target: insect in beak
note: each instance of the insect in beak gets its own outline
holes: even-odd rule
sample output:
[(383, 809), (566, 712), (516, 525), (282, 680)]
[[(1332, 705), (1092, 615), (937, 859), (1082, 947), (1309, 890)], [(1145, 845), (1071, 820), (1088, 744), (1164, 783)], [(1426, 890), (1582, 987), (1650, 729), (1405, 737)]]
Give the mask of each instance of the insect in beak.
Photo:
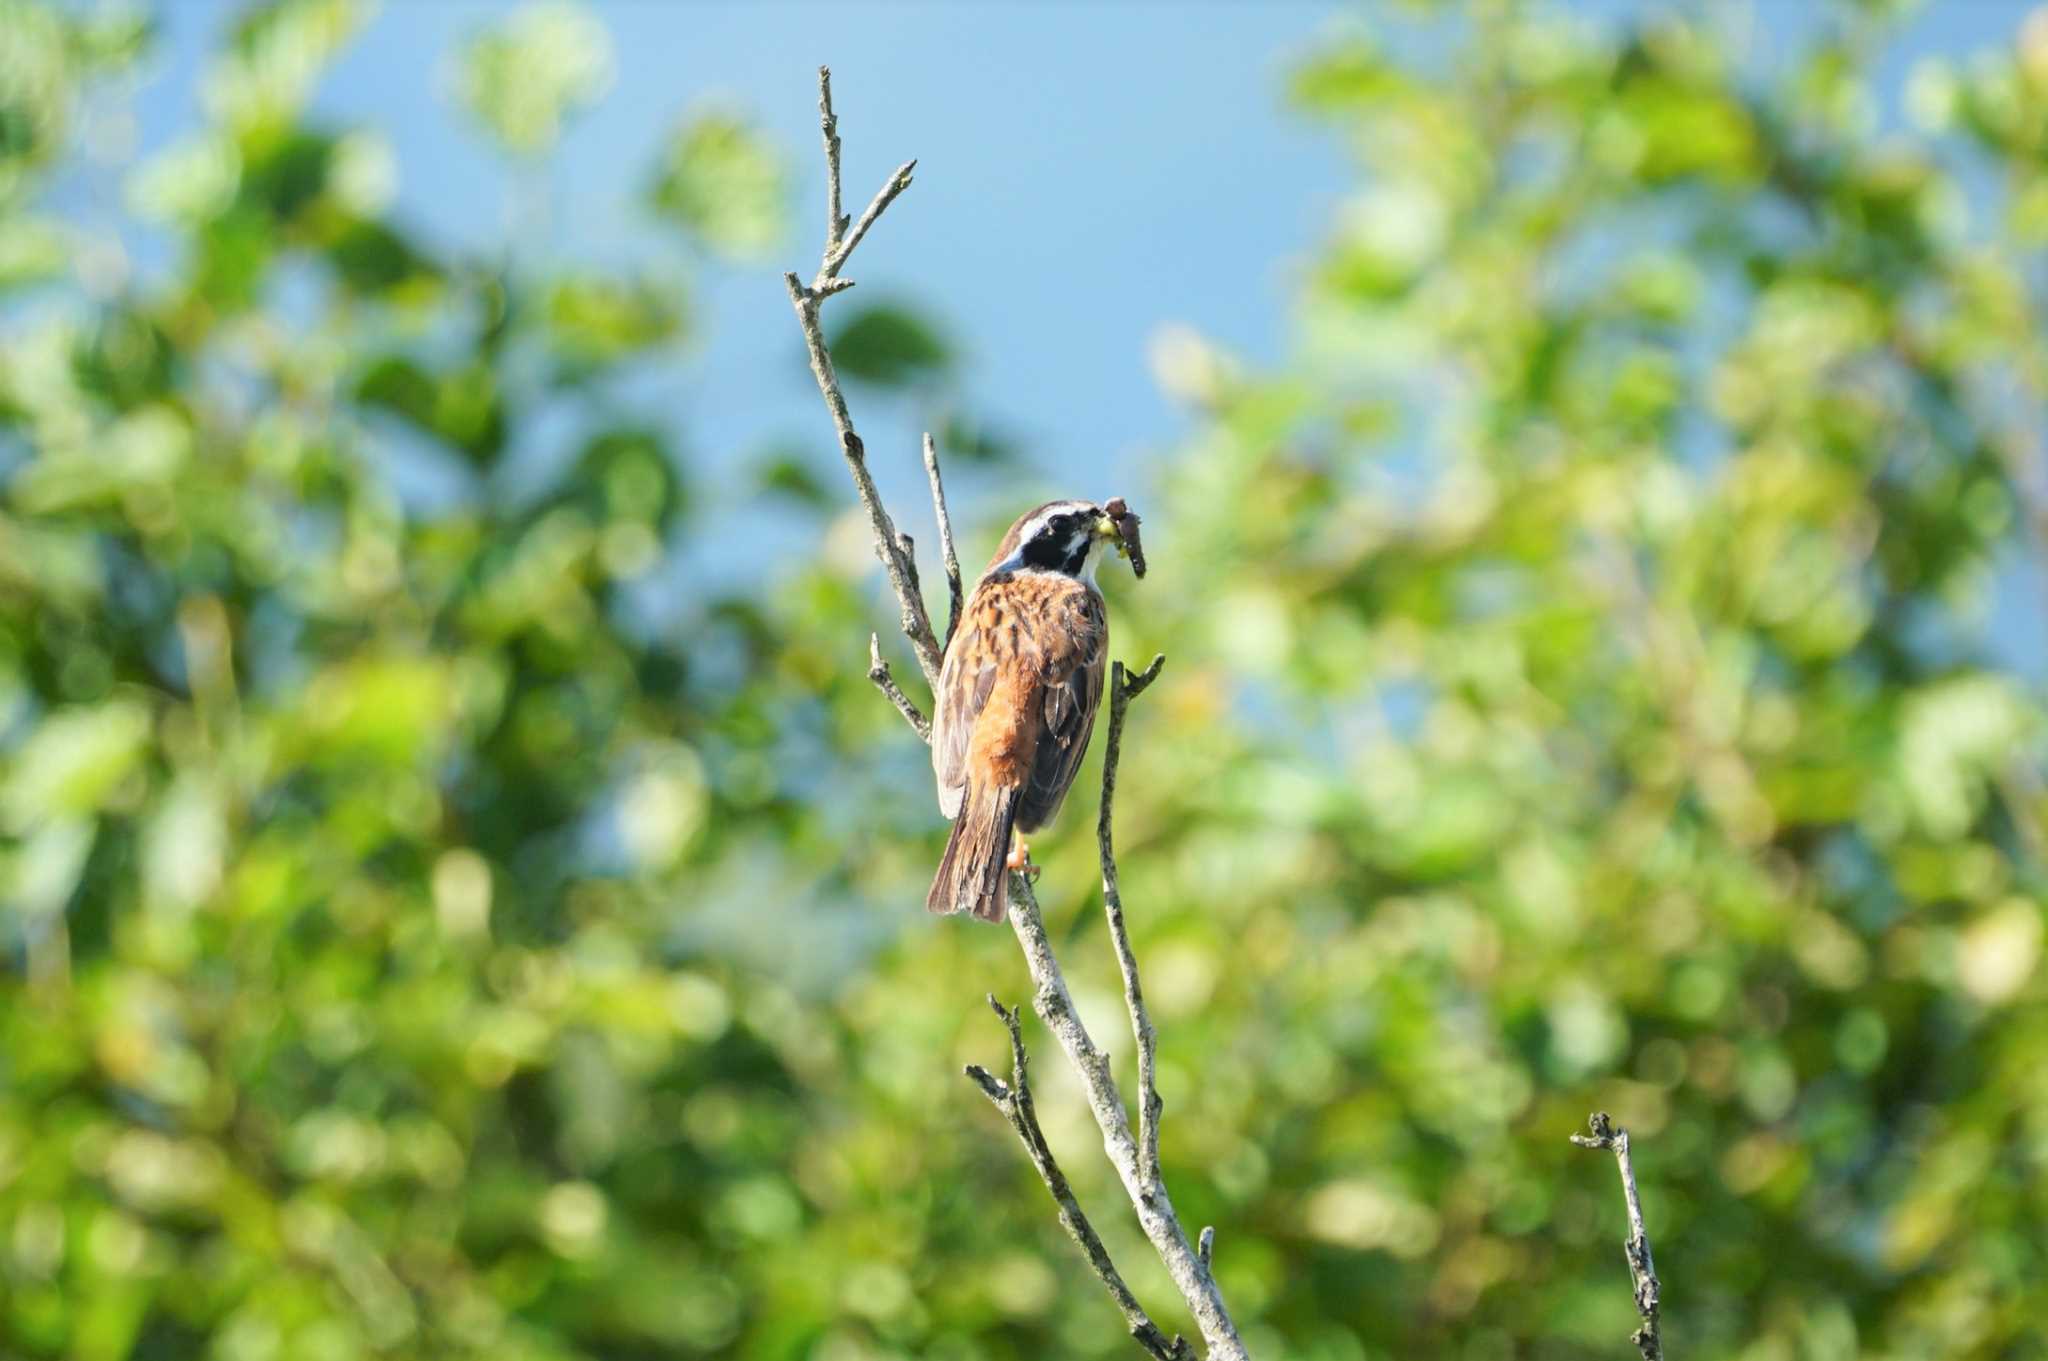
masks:
[(1104, 506), (1104, 515), (1097, 532), (1115, 541), (1118, 551), (1130, 561), (1135, 575), (1142, 578), (1146, 571), (1146, 564), (1139, 536), (1140, 517), (1130, 509), (1122, 496), (1110, 499)]

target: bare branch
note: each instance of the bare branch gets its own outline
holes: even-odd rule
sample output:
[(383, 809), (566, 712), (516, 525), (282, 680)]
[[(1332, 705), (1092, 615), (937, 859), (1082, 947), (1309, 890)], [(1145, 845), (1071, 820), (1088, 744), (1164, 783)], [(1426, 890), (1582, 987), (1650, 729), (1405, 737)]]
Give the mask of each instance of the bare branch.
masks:
[(832, 106), (829, 68), (820, 66), (819, 73), (821, 129), (827, 166), (828, 224), (825, 251), (827, 257), (837, 250), (843, 238), (848, 222), (842, 211), (841, 180), (841, 144), (837, 132), (837, 119)]
[(888, 515), (866, 465), (865, 448), (855, 430), (821, 329), (820, 308), (825, 299), (852, 285), (837, 275), (859, 240), (909, 183), (909, 165), (901, 168), (867, 210), (851, 234), (841, 239), (844, 224), (839, 195), (839, 147), (836, 116), (831, 105), (829, 68), (819, 68), (821, 125), (828, 165), (828, 215), (831, 225), (818, 276), (807, 288), (793, 271), (785, 274), (785, 284), (805, 339), (809, 361), (873, 532), (876, 551), (901, 605), (901, 626), (929, 683), (935, 690), (943, 655), (916, 584), (916, 566)]
[(1011, 874), (1009, 920), (1022, 948), (1036, 987), (1034, 1010), (1056, 1037), (1081, 1079), (1091, 1110), (1102, 1133), (1105, 1152), (1122, 1181), (1142, 1227), (1195, 1318), (1213, 1361), (1246, 1361), (1248, 1355), (1207, 1266), (1200, 1259), (1178, 1219), (1162, 1179), (1145, 1173), (1107, 1054), (1097, 1047), (1079, 1018), (1053, 949), (1031, 883), (1020, 873)]
[(1197, 1252), (1200, 1259), (1205, 1266), (1212, 1265), (1215, 1236), (1215, 1228), (1211, 1226), (1204, 1226), (1200, 1233), (1197, 1244)]
[(1126, 698), (1134, 698), (1141, 694), (1156, 680), (1162, 669), (1165, 661), (1165, 654), (1155, 654), (1155, 658), (1144, 671), (1129, 678), (1125, 692)]
[(932, 492), (935, 517), (939, 530), (942, 558), (948, 582), (950, 607), (943, 645), (949, 646), (958, 624), (963, 605), (963, 590), (961, 573), (933, 437), (927, 431), (923, 437), (923, 458)]
[(1643, 1361), (1662, 1361), (1660, 1322), (1661, 1287), (1653, 1263), (1650, 1245), (1646, 1234), (1631, 1157), (1628, 1131), (1613, 1125), (1607, 1112), (1594, 1112), (1589, 1118), (1590, 1135), (1571, 1134), (1571, 1143), (1583, 1148), (1612, 1150), (1615, 1154), (1623, 1187), (1629, 1231), (1624, 1247), (1632, 1278), (1636, 1307), (1644, 1323), (1631, 1337)]
[(1011, 1124), (1057, 1206), (1060, 1223), (1081, 1248), (1127, 1322), (1132, 1336), (1158, 1361), (1184, 1361), (1192, 1356), (1188, 1343), (1177, 1334), (1170, 1342), (1134, 1298), (1079, 1204), (1046, 1141), (1036, 1118), (1028, 1077), (1028, 1063), (1017, 1010), (1005, 1008), (990, 994), (987, 1001), (1008, 1030), (1013, 1060), (1012, 1081), (1006, 1085), (978, 1065), (968, 1065), (964, 1070)]
[(914, 540), (910, 534), (899, 529), (896, 533), (896, 545), (898, 553), (905, 567), (911, 592), (922, 602), (921, 576), (916, 566)]
[(1164, 665), (1164, 654), (1157, 655), (1145, 672), (1130, 677), (1121, 661), (1113, 663), (1109, 688), (1109, 713), (1098, 824), (1098, 845), (1103, 883), (1105, 912), (1121, 975), (1137, 1051), (1140, 1168), (1149, 1178), (1159, 1179), (1158, 1122), (1164, 1104), (1156, 1086), (1156, 1034), (1144, 1002), (1138, 968), (1125, 921), (1113, 845), (1112, 828), (1113, 805), (1125, 715), (1129, 700), (1149, 686)]
[(855, 248), (881, 214), (911, 183), (916, 160), (901, 164), (879, 191), (836, 251), (827, 252), (822, 269), (821, 281), (835, 277)]
[(906, 557), (866, 465), (864, 445), (854, 430), (825, 345), (818, 319), (819, 297), (802, 287), (793, 273), (784, 277), (804, 332), (812, 368), (838, 432), (846, 461), (853, 476), (857, 494), (869, 517), (876, 550), (901, 605), (901, 625), (930, 684), (936, 688), (942, 655), (922, 600), (914, 585), (915, 566)]
[(929, 744), (931, 737), (931, 725), (913, 701), (906, 696), (895, 681), (888, 663), (880, 656), (878, 635), (871, 634), (869, 678), (893, 704), (923, 741)]

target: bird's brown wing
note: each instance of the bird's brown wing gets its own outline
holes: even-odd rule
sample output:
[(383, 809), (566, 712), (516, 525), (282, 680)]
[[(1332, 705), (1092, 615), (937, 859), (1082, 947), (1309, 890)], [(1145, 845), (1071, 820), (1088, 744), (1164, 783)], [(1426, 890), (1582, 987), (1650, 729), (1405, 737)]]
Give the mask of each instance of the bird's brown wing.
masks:
[(1102, 694), (1107, 654), (1107, 618), (1100, 595), (1086, 585), (1073, 581), (1069, 590), (1046, 602), (1047, 636), (1053, 640), (1045, 651), (1038, 711), (1040, 730), (1025, 789), (1017, 808), (1016, 825), (1026, 831), (1043, 826), (1057, 813), (1082, 761)]
[(935, 706), (931, 748), (940, 808), (946, 818), (958, 817), (966, 787), (968, 752), (976, 721), (987, 702), (997, 676), (997, 659), (988, 641), (997, 635), (990, 601), (978, 586), (946, 651)]

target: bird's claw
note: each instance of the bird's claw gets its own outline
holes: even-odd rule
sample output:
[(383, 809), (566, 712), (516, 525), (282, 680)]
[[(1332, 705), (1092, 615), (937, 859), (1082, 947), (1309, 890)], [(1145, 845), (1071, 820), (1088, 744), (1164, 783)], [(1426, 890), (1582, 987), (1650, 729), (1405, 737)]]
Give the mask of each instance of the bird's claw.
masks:
[(1036, 881), (1041, 869), (1031, 861), (1028, 843), (1017, 839), (1012, 845), (1005, 862), (1007, 869), (1021, 874), (1028, 880)]

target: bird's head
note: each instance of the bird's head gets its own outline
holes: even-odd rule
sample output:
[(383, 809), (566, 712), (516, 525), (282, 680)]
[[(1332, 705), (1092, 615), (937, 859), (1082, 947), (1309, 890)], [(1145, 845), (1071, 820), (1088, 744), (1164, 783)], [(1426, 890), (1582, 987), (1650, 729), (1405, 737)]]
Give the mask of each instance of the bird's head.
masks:
[(1102, 550), (1110, 547), (1130, 560), (1136, 575), (1144, 576), (1145, 562), (1138, 534), (1139, 518), (1120, 496), (1100, 505), (1084, 500), (1053, 501), (1035, 508), (1018, 518), (1004, 537), (989, 567), (989, 572), (1025, 570), (1055, 571), (1092, 582)]

